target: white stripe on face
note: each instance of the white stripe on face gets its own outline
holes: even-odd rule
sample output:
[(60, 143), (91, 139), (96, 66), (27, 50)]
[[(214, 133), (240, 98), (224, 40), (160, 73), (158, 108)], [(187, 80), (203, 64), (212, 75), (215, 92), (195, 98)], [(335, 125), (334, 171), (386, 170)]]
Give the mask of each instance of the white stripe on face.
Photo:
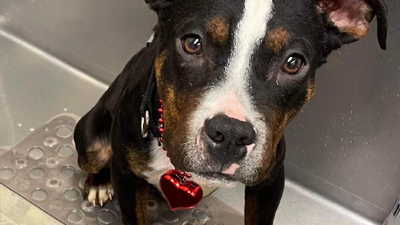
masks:
[(246, 0), (244, 13), (235, 33), (234, 48), (226, 69), (227, 82), (234, 85), (235, 89), (246, 89), (248, 84), (249, 72), (251, 62), (250, 62), (255, 48), (259, 45), (266, 32), (267, 24), (271, 16), (273, 3), (272, 0)]
[[(241, 120), (245, 119), (253, 124), (258, 136), (256, 146), (252, 152), (253, 156), (248, 158), (247, 164), (254, 163), (261, 160), (263, 149), (267, 135), (266, 126), (260, 113), (258, 113), (253, 105), (251, 97), (249, 93), (250, 89), (250, 81), (251, 59), (255, 50), (261, 43), (266, 33), (268, 22), (272, 16), (272, 12), (273, 4), (272, 0), (245, 0), (244, 6), (244, 11), (235, 31), (232, 51), (224, 72), (224, 81), (207, 91), (200, 103), (199, 108), (195, 112), (191, 120), (192, 123), (189, 137), (192, 138), (198, 134), (206, 119), (211, 118), (217, 114), (224, 113), (229, 116)], [(191, 153), (187, 152), (190, 158)]]

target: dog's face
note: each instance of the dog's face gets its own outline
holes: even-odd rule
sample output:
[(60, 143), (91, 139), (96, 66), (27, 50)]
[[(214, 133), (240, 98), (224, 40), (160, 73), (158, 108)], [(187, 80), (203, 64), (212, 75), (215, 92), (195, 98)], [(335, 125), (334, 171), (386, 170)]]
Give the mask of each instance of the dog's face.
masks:
[[(172, 162), (179, 169), (198, 173), (213, 182), (239, 181), (249, 185), (255, 185), (267, 178), (279, 154), (276, 150), (284, 128), (310, 99), (314, 92), (314, 80), (315, 70), (324, 63), (328, 53), (344, 44), (355, 41), (367, 34), (369, 23), (376, 13), (381, 20), (379, 26), (385, 26), (385, 7), (381, 1), (345, 0), (304, 0), (300, 1), (286, 0), (174, 0), (154, 0), (149, 2), (160, 18), (156, 36), (160, 46), (155, 65), (159, 92), (164, 104), (165, 131), (163, 141)], [(379, 36), (383, 48), (385, 32), (381, 29)]]

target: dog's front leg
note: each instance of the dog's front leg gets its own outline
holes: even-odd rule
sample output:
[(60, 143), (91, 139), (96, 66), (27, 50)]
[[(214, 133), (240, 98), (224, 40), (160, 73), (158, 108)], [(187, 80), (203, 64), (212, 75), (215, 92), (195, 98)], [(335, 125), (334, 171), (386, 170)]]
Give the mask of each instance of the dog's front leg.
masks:
[(268, 180), (265, 182), (253, 187), (246, 187), (245, 194), (245, 225), (272, 225), (274, 220), (276, 211), (278, 207), (283, 193), (285, 181), (284, 168), (283, 166), (277, 173), (277, 175), (273, 181)]
[(122, 221), (124, 225), (148, 225), (147, 216), (147, 203), (148, 189), (149, 185), (147, 181), (143, 179), (136, 176), (135, 174), (128, 170), (123, 170), (116, 165), (113, 161), (111, 168), (111, 178), (114, 189), (116, 191), (117, 199), (119, 203), (120, 209), (122, 216)]

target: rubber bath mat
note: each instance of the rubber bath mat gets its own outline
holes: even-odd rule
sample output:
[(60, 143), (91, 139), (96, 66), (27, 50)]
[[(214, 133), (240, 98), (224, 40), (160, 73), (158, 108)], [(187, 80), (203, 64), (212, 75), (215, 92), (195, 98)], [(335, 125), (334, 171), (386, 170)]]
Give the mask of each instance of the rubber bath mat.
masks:
[[(83, 188), (87, 172), (81, 171), (77, 163), (77, 154), (73, 141), (73, 130), (79, 118), (72, 114), (62, 114), (53, 118), (43, 126), (33, 132), (13, 148), (0, 156), (0, 182), (7, 187), (61, 222), (67, 224), (87, 225), (98, 224), (121, 224), (121, 216), (118, 203), (115, 199), (107, 203), (103, 207), (93, 206), (83, 198)], [(194, 209), (174, 212), (169, 210), (167, 203), (151, 193), (147, 204), (149, 225), (243, 225), (243, 215), (212, 196), (206, 198)]]

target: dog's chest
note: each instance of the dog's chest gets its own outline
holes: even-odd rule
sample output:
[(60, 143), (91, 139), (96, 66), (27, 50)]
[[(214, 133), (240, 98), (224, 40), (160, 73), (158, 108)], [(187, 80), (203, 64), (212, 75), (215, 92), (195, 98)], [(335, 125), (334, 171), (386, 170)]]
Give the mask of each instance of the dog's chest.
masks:
[[(169, 170), (174, 169), (174, 167), (171, 162), (169, 158), (167, 157), (166, 153), (162, 148), (162, 147), (152, 145), (154, 146), (153, 150), (152, 159), (149, 164), (149, 167), (154, 169), (151, 171), (147, 171), (142, 173), (147, 179), (147, 181), (161, 191), (159, 183), (159, 181), (162, 175)], [(198, 179), (198, 175), (191, 173), (191, 176), (192, 174), (194, 180), (202, 187), (203, 191), (203, 196), (206, 196), (213, 192), (218, 187), (214, 187), (210, 185), (205, 181), (202, 179)]]

